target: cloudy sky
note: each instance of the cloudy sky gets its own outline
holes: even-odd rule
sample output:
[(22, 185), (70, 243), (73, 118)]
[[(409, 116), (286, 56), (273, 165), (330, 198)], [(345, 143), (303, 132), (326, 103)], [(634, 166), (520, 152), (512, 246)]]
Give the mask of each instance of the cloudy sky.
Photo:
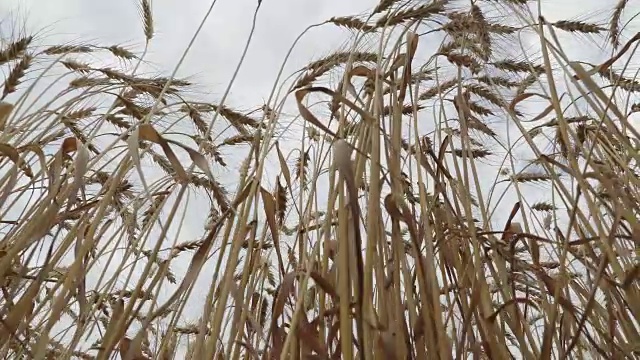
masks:
[[(268, 94), (275, 78), (275, 70), (279, 68), (284, 56), (296, 37), (309, 25), (327, 20), (332, 16), (358, 14), (374, 6), (376, 1), (364, 0), (342, 1), (336, 0), (318, 1), (264, 0), (257, 23), (256, 34), (250, 49), (242, 72), (233, 90), (233, 102), (250, 103), (260, 102), (263, 95)], [(33, 0), (8, 0), (1, 3), (0, 8), (10, 9), (22, 19), (27, 19), (30, 29), (45, 29), (46, 39), (51, 42), (96, 40), (105, 43), (143, 45), (142, 27), (136, 1), (118, 0), (99, 2), (76, 0), (43, 1)], [(212, 96), (225, 87), (245, 45), (257, 0), (218, 0), (211, 15), (182, 68), (179, 75), (193, 76), (194, 81), (212, 91)], [(173, 68), (199, 25), (210, 5), (209, 1), (190, 0), (178, 1), (156, 0), (152, 4), (156, 30), (155, 38), (152, 42), (147, 60), (158, 70), (167, 71)], [(321, 56), (345, 41), (345, 32), (334, 28), (326, 27), (310, 34), (296, 54), (289, 71), (299, 68), (312, 58)]]
[[(239, 75), (231, 90), (227, 105), (245, 111), (262, 105), (271, 92), (279, 68), (295, 38), (307, 27), (335, 16), (363, 14), (378, 3), (374, 0), (263, 0), (253, 41)], [(1, 0), (0, 5), (4, 29), (7, 22), (21, 23), (26, 21), (26, 31), (39, 33), (43, 43), (50, 44), (88, 42), (131, 45), (138, 50), (143, 49), (144, 39), (137, 1), (131, 0), (90, 1), (85, 0)], [(212, 14), (178, 73), (179, 77), (187, 77), (198, 85), (199, 97), (214, 103), (220, 99), (234, 71), (246, 42), (257, 0), (217, 0)], [(148, 70), (168, 74), (173, 70), (208, 9), (211, 2), (200, 0), (154, 0), (152, 4), (155, 23), (155, 36), (150, 45), (146, 66)], [(284, 72), (285, 77), (313, 60), (326, 55), (333, 49), (343, 46), (349, 38), (349, 32), (333, 26), (326, 26), (311, 31), (296, 49)], [(563, 1), (545, 0), (542, 5), (548, 20), (580, 20), (606, 22), (615, 1), (583, 0), (567, 0)], [(592, 60), (602, 58), (604, 53), (595, 45), (602, 45), (603, 39), (583, 36), (571, 38), (564, 49), (570, 54)], [(230, 181), (228, 176), (221, 179), (223, 183)], [(210, 279), (203, 279), (207, 286)], [(199, 231), (192, 236), (198, 237)], [(500, 15), (509, 18), (508, 14)]]

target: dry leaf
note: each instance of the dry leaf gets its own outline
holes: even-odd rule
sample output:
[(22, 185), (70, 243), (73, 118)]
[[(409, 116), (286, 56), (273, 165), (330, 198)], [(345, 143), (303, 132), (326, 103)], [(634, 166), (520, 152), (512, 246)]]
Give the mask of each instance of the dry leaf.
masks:
[(267, 220), (268, 225), (271, 232), (274, 244), (274, 248), (278, 259), (279, 268), (283, 276), (285, 272), (284, 264), (280, 249), (279, 235), (279, 231), (276, 220), (276, 204), (274, 199), (270, 192), (261, 187), (260, 191), (263, 200), (263, 204), (264, 210)]
[(386, 359), (397, 359), (397, 353), (395, 344), (396, 340), (396, 334), (390, 330), (387, 330), (380, 333), (379, 338), (379, 345), (383, 348), (385, 355)]
[(79, 145), (79, 140), (78, 140), (74, 137), (69, 137), (64, 139), (62, 143), (61, 148), (62, 153), (66, 154), (70, 154), (72, 152), (76, 151)]
[(328, 354), (325, 348), (320, 340), (320, 334), (308, 321), (305, 313), (301, 313), (299, 317), (297, 336), (303, 344), (307, 346), (318, 354), (323, 358), (327, 358)]
[(119, 352), (122, 359), (139, 360), (149, 360), (149, 358), (143, 355), (142, 351), (140, 347), (135, 348), (132, 352), (132, 356), (126, 357), (127, 353), (131, 350), (131, 348), (133, 341), (127, 337), (123, 337), (119, 343)]
[(513, 99), (512, 100), (509, 106), (509, 110), (513, 112), (515, 111), (515, 108), (517, 104), (529, 98), (529, 97), (536, 96), (543, 98), (550, 101), (549, 97), (545, 95), (536, 93), (523, 93), (518, 95)]
[(197, 151), (193, 149), (183, 145), (177, 144), (179, 145), (188, 152), (189, 155), (194, 164), (204, 172), (208, 176), (210, 180), (214, 180), (213, 174), (210, 169), (209, 164), (205, 157)]
[(310, 276), (316, 283), (320, 288), (332, 297), (335, 303), (338, 303), (339, 296), (337, 292), (330, 281), (326, 279), (318, 272), (314, 270), (310, 272)]
[(278, 141), (277, 143), (277, 140), (275, 144), (282, 173), (285, 179), (288, 188), (291, 188), (291, 178), (289, 169), (285, 159), (282, 152), (281, 152)]
[(551, 104), (537, 116), (534, 118), (530, 120), (532, 122), (540, 120), (547, 116), (552, 110), (553, 112), (554, 108), (553, 104)]
[(0, 144), (0, 153), (8, 157), (13, 163), (17, 165), (24, 174), (30, 178), (33, 178), (33, 173), (31, 169), (28, 164), (21, 160), (18, 150), (12, 146), (8, 144)]
[(167, 158), (172, 165), (179, 179), (184, 182), (188, 182), (188, 176), (184, 168), (177, 157), (173, 151), (170, 147), (168, 141), (163, 138), (150, 124), (142, 124), (139, 126), (138, 133), (139, 139), (149, 141), (160, 145)]
[(362, 77), (371, 78), (373, 77), (372, 72), (373, 74), (373, 71), (365, 66), (361, 65), (355, 67), (350, 71), (349, 78), (356, 76)]
[(8, 103), (3, 101), (4, 102), (0, 102), (0, 131), (4, 131), (6, 126), (6, 123), (14, 107), (13, 104)]

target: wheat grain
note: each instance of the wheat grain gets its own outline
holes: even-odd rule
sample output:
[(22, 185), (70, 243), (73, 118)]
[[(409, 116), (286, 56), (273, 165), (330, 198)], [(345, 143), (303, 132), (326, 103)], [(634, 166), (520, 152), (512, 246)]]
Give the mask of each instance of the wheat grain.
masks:
[(76, 53), (90, 53), (95, 49), (91, 46), (85, 45), (57, 45), (47, 48), (42, 52), (46, 55), (58, 55)]
[(553, 26), (563, 30), (571, 32), (594, 33), (599, 33), (606, 30), (602, 27), (597, 25), (584, 22), (576, 21), (567, 21), (564, 20), (553, 23)]
[(0, 65), (3, 65), (11, 61), (16, 60), (22, 56), (26, 51), (28, 47), (31, 43), (34, 38), (30, 36), (27, 36), (9, 44), (0, 50)]
[(125, 60), (130, 60), (138, 58), (135, 54), (125, 48), (121, 46), (116, 45), (112, 45), (112, 46), (106, 48), (106, 50), (110, 51), (114, 56), (121, 58)]
[(345, 27), (350, 29), (366, 31), (370, 31), (374, 29), (374, 27), (365, 23), (363, 21), (353, 17), (332, 17), (328, 21), (338, 26)]
[(151, 4), (150, 0), (141, 0), (141, 3), (140, 3), (143, 21), (143, 25), (145, 37), (148, 42), (153, 38), (154, 32), (154, 25), (151, 8)]
[(622, 14), (629, 0), (619, 0), (615, 7), (610, 21), (609, 28), (609, 35), (610, 41), (614, 48), (615, 49), (620, 45), (619, 41), (620, 31), (620, 22)]
[(429, 3), (405, 10), (401, 10), (396, 12), (389, 12), (380, 18), (376, 23), (376, 28), (393, 26), (414, 20), (425, 20), (434, 15), (444, 12), (445, 6), (449, 1), (447, 0), (435, 0)]
[(34, 58), (31, 55), (27, 54), (22, 57), (22, 58), (11, 70), (6, 78), (4, 82), (3, 94), (0, 100), (3, 100), (8, 95), (16, 91), (18, 86), (21, 82), (22, 78), (24, 77), (26, 72), (30, 67)]

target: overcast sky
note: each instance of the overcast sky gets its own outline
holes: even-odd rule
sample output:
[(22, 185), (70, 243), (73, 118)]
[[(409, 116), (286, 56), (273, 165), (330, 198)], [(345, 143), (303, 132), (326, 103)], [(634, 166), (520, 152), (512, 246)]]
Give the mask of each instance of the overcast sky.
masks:
[[(271, 91), (279, 68), (289, 48), (295, 39), (307, 26), (324, 21), (333, 16), (355, 15), (366, 12), (378, 3), (374, 0), (263, 0), (255, 35), (246, 60), (227, 101), (227, 105), (244, 110), (252, 109), (263, 104)], [(43, 43), (90, 42), (133, 45), (137, 51), (143, 48), (144, 39), (137, 1), (131, 0), (1, 0), (0, 13), (5, 21), (26, 21), (28, 31), (39, 31)], [(179, 76), (188, 78), (197, 84), (204, 100), (216, 103), (220, 99), (236, 66), (248, 36), (257, 0), (218, 0), (212, 15), (179, 72)], [(211, 3), (201, 0), (156, 0), (152, 2), (155, 25), (155, 37), (152, 41), (147, 58), (148, 70), (170, 74)], [(309, 33), (297, 48), (283, 76), (287, 76), (313, 60), (328, 54), (332, 50), (343, 45), (350, 35), (348, 31), (332, 26), (326, 26)], [(549, 20), (584, 20), (602, 22), (607, 21), (610, 13), (603, 10), (612, 8), (616, 1), (582, 0), (544, 0), (544, 12)], [(564, 49), (567, 53), (590, 58), (601, 58), (603, 54), (594, 44), (602, 44), (602, 39), (582, 36), (573, 38)], [(632, 12), (633, 5), (629, 5), (626, 19)], [(202, 229), (197, 229), (193, 236), (198, 237)], [(220, 179), (224, 183), (230, 181), (228, 177)], [(205, 279), (203, 285), (211, 280)]]
[[(275, 74), (294, 39), (308, 26), (328, 19), (332, 16), (357, 14), (375, 6), (375, 0), (354, 0), (348, 1), (332, 0), (322, 1), (264, 0), (257, 23), (256, 34), (243, 70), (234, 87), (232, 101), (243, 104), (260, 102), (263, 95), (268, 94), (275, 78)], [(11, 9), (25, 19), (25, 14), (31, 29), (47, 28), (46, 38), (52, 42), (87, 40), (95, 39), (102, 42), (143, 45), (142, 27), (137, 9), (137, 1), (125, 0), (115, 0), (100, 2), (77, 0), (42, 1), (34, 0), (8, 0), (1, 3), (0, 8)], [(257, 0), (218, 0), (210, 17), (182, 69), (181, 75), (194, 76), (194, 81), (215, 93), (225, 87), (245, 45)], [(177, 1), (155, 0), (153, 6), (156, 33), (147, 58), (158, 70), (167, 71), (172, 70), (210, 5), (210, 1), (190, 0)], [(329, 26), (310, 34), (295, 56), (292, 68), (299, 68), (312, 58), (322, 56), (345, 40), (345, 32)]]

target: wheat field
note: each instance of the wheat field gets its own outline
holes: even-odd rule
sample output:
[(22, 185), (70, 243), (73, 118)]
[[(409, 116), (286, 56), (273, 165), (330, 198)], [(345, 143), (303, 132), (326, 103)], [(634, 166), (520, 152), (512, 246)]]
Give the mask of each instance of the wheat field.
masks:
[[(227, 105), (231, 82), (215, 104), (196, 95), (194, 82), (176, 77), (176, 68), (154, 76), (140, 71), (157, 31), (152, 1), (138, 0), (141, 49), (92, 42), (41, 46), (39, 35), (20, 31), (0, 37), (0, 67), (5, 75), (0, 98), (0, 351), (1, 359), (217, 359), (640, 359), (640, 223), (639, 130), (635, 113), (640, 112), (637, 52), (640, 36), (630, 30), (637, 21), (633, 0), (602, 2), (604, 20), (574, 19), (549, 20), (536, 0), (383, 0), (363, 14), (333, 17), (310, 27), (291, 45), (290, 53), (316, 27), (337, 27), (345, 31), (345, 44), (290, 74), (284, 73), (290, 52), (281, 68), (268, 69), (278, 77), (263, 104), (246, 104), (250, 112)], [(593, 59), (575, 57), (565, 46), (573, 37), (592, 49)], [(247, 14), (256, 20), (264, 3)], [(232, 83), (253, 37), (252, 31)], [(233, 177), (232, 189), (222, 176)]]

